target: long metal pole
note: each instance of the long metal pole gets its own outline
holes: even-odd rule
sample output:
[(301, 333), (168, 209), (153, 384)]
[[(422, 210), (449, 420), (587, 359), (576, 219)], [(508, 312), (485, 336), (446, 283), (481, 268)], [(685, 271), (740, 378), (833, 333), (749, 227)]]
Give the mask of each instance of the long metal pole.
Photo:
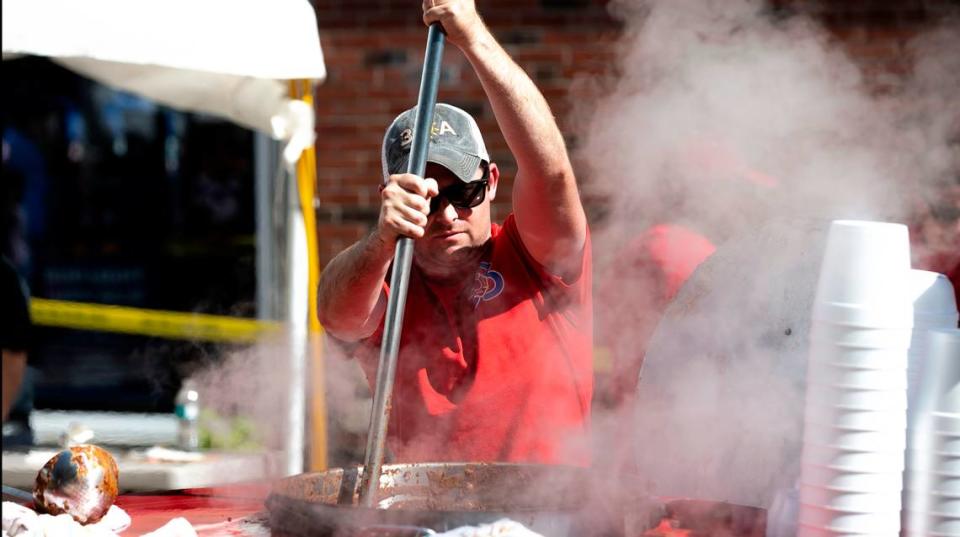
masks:
[(307, 250), (307, 240), (303, 214), (298, 199), (297, 180), (295, 174), (289, 177), (286, 245), (287, 273), (287, 324), (289, 340), (289, 389), (284, 444), (285, 466), (285, 475), (295, 475), (304, 472), (304, 450), (306, 403), (306, 381), (308, 333), (309, 258)]
[[(382, 468), (400, 340), (414, 247), (412, 238), (402, 236), (397, 243), (392, 268), (388, 301), (370, 424), (368, 434), (365, 461), (360, 488), (360, 506), (374, 508)], [(444, 42), (444, 35), (439, 24), (434, 23), (429, 28), (408, 167), (408, 172), (420, 176), (424, 174), (439, 81)]]

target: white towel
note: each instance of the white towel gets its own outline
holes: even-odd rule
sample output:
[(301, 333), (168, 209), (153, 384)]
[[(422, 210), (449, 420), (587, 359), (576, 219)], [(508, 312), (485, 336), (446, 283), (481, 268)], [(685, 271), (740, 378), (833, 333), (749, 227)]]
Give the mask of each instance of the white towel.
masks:
[(118, 533), (130, 526), (131, 520), (128, 514), (118, 506), (111, 506), (107, 513), (101, 520), (94, 524), (82, 525), (68, 515), (64, 514), (55, 516), (47, 514), (40, 515), (28, 507), (12, 502), (2, 502), (2, 527), (3, 537), (117, 537)]
[(490, 524), (463, 527), (439, 534), (437, 537), (543, 537), (543, 536), (530, 530), (521, 524), (517, 522), (507, 519), (502, 519)]

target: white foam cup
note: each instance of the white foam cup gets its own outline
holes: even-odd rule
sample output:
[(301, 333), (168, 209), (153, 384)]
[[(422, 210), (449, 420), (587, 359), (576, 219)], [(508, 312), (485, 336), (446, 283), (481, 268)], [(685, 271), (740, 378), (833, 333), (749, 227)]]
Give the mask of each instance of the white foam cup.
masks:
[(800, 491), (800, 504), (831, 508), (856, 513), (875, 513), (893, 510), (899, 512), (901, 508), (901, 490), (894, 490), (871, 492), (867, 492), (840, 490), (835, 488), (812, 485), (808, 485), (801, 482)]
[[(903, 510), (903, 537), (957, 537), (960, 533), (956, 531), (951, 531), (952, 524), (948, 521), (946, 524), (936, 522), (944, 518), (926, 513), (917, 513), (907, 510)], [(946, 531), (935, 531), (941, 529)]]
[(798, 519), (799, 523), (846, 534), (851, 533), (882, 535), (892, 531), (894, 536), (900, 530), (900, 510), (898, 505), (895, 509), (888, 509), (883, 512), (876, 512), (862, 513), (814, 505), (805, 504), (801, 501)]
[[(946, 532), (924, 531), (920, 532), (912, 531), (908, 529), (904, 529), (900, 537), (960, 537), (960, 534), (952, 532)], [(845, 537), (849, 537), (847, 534)]]
[(960, 534), (951, 532), (920, 531), (912, 530), (908, 528), (904, 528), (901, 537), (960, 537)]
[(908, 449), (906, 452), (906, 458), (909, 471), (923, 474), (927, 473), (934, 474), (945, 477), (953, 477), (960, 478), (960, 457), (952, 455), (934, 452), (927, 450)]
[(929, 412), (960, 413), (960, 391), (953, 391), (960, 383), (960, 329), (929, 329), (926, 334), (927, 353), (919, 366), (920, 380), (911, 403), (911, 415), (916, 416)]
[(826, 386), (833, 385), (847, 387), (855, 389), (886, 390), (903, 390), (906, 395), (907, 383), (906, 368), (888, 369), (873, 369), (839, 366), (818, 362), (815, 358), (811, 358), (807, 374), (807, 382)]
[[(861, 532), (839, 531), (824, 527), (803, 523), (798, 523), (796, 537), (900, 537), (898, 530), (891, 530), (884, 532), (871, 532), (865, 533)], [(933, 536), (924, 536), (927, 537), (935, 537)]]
[(949, 329), (958, 327), (958, 311), (953, 286), (945, 275), (930, 271), (912, 270), (910, 277), (914, 311), (914, 328), (910, 352), (910, 366), (908, 375), (911, 398), (915, 396), (920, 380), (922, 364), (929, 351), (927, 331), (933, 329)]
[(934, 471), (911, 471), (905, 473), (904, 487), (912, 491), (925, 491), (942, 496), (960, 499), (960, 476), (953, 476), (941, 474)]
[(884, 411), (901, 411), (905, 413), (907, 406), (906, 390), (881, 390), (851, 389), (840, 386), (830, 385), (820, 385), (808, 383), (806, 389), (806, 401), (810, 404), (816, 404), (851, 410)]
[(903, 487), (903, 473), (898, 471), (886, 472), (854, 472), (822, 466), (803, 464), (801, 468), (800, 483), (854, 492), (900, 492)]
[[(912, 324), (908, 322), (900, 327), (892, 328), (850, 326), (819, 320), (814, 317), (811, 323), (810, 338), (812, 349), (821, 348), (825, 345), (844, 350), (905, 350), (909, 348), (913, 337)], [(897, 360), (905, 358), (901, 355)]]
[(847, 220), (836, 220), (831, 222), (820, 270), (816, 296), (818, 301), (852, 304), (885, 304), (888, 300), (890, 287), (899, 285), (906, 291), (906, 272), (910, 270), (910, 247), (907, 227), (902, 224), (879, 222)]
[[(888, 299), (870, 304), (853, 304), (819, 300), (815, 300), (812, 313), (813, 322), (827, 323), (840, 327), (858, 327), (870, 329), (899, 329), (912, 328), (913, 324), (912, 306), (909, 301), (905, 283), (896, 283), (891, 281), (889, 288), (877, 294)], [(899, 272), (901, 281), (906, 272)]]
[(943, 517), (951, 517), (960, 518), (960, 498), (953, 498), (933, 493), (920, 493), (910, 490), (907, 491), (905, 509), (916, 512), (926, 513)]
[(917, 406), (917, 399), (922, 376), (923, 364), (930, 352), (927, 343), (929, 329), (923, 328), (915, 328), (913, 332), (913, 339), (908, 354), (908, 368), (907, 372), (908, 384), (908, 399), (913, 407)]
[(958, 321), (958, 306), (956, 302), (954, 287), (946, 275), (935, 272), (913, 269), (909, 277), (911, 294), (913, 298), (914, 320), (914, 326), (921, 326), (925, 328), (956, 328)]
[(953, 434), (941, 434), (936, 432), (932, 432), (925, 434), (920, 434), (915, 427), (913, 430), (908, 430), (908, 449), (931, 454), (935, 454), (939, 457), (960, 457), (960, 437)]
[(904, 486), (903, 495), (904, 508), (918, 513), (937, 513), (944, 516), (952, 516), (960, 518), (960, 513), (956, 512), (951, 513), (948, 509), (958, 507), (957, 503), (960, 499), (960, 493), (938, 490), (931, 487), (939, 486), (954, 487), (954, 485), (944, 483), (945, 480), (926, 474), (916, 474), (908, 471)]
[(905, 465), (904, 450), (878, 451), (859, 451), (812, 443), (805, 440), (802, 444), (801, 464), (825, 467), (848, 472), (877, 473), (902, 472)]
[(908, 352), (907, 348), (897, 349), (883, 349), (843, 348), (830, 344), (811, 342), (808, 355), (812, 363), (832, 366), (876, 370), (893, 370), (900, 371), (905, 377), (908, 364)]
[(949, 500), (943, 500), (939, 502), (930, 500), (923, 496), (907, 496), (902, 510), (917, 513), (923, 513), (929, 516), (945, 519), (955, 519), (960, 520), (960, 511), (956, 511), (960, 506), (960, 500), (955, 499)]
[(903, 524), (903, 529), (911, 534), (927, 536), (946, 535), (960, 535), (960, 519), (954, 517), (904, 509)]
[[(945, 330), (949, 331), (957, 328), (957, 315), (955, 310), (951, 314), (938, 317), (923, 317), (915, 311), (915, 322), (908, 357), (909, 364), (908, 373), (909, 396), (911, 401), (915, 400), (918, 395), (925, 363), (931, 353), (943, 352), (942, 349), (931, 347), (932, 343), (931, 338), (941, 337), (931, 334), (931, 331), (940, 330)], [(949, 299), (951, 306), (954, 300), (952, 287), (943, 275), (938, 275), (945, 281), (950, 293)], [(952, 397), (953, 403), (947, 403), (947, 408), (952, 408), (956, 411), (960, 411), (957, 407), (959, 397)], [(920, 405), (930, 404), (921, 400)]]
[(931, 473), (944, 476), (960, 477), (960, 415), (940, 413), (920, 413), (909, 423), (906, 456), (908, 474), (913, 473), (920, 475)]
[(851, 450), (873, 452), (898, 451), (902, 454), (906, 446), (906, 429), (897, 429), (881, 431), (869, 431), (845, 429), (837, 427), (820, 425), (807, 422), (804, 426), (804, 441)]
[(814, 400), (808, 400), (805, 405), (804, 418), (806, 422), (828, 426), (833, 426), (845, 429), (869, 431), (905, 430), (907, 426), (906, 413), (901, 410), (895, 411), (853, 410), (846, 408), (822, 404)]
[(932, 421), (931, 425), (933, 429), (937, 434), (945, 436), (956, 436), (960, 435), (960, 413), (939, 411), (936, 411), (929, 414)]
[(948, 391), (940, 400), (938, 407), (939, 411), (947, 413), (955, 413), (960, 412), (960, 383)]

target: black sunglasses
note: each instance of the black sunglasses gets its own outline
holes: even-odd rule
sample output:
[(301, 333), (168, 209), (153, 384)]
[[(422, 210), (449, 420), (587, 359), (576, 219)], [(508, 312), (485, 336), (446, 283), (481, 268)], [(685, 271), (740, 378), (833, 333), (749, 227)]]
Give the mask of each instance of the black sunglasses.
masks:
[(431, 198), (430, 205), (430, 215), (440, 209), (442, 200), (446, 199), (450, 204), (457, 208), (464, 209), (476, 207), (484, 201), (486, 189), (489, 181), (489, 168), (485, 163), (483, 166), (483, 175), (480, 179), (465, 183), (458, 180), (453, 184), (439, 191), (438, 195)]

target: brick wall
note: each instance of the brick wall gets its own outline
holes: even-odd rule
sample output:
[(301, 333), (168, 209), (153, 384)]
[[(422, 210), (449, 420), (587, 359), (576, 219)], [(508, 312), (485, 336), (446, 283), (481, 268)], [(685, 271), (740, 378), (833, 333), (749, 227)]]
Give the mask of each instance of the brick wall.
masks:
[[(399, 2), (387, 0), (315, 0), (321, 37), (329, 78), (317, 89), (318, 213), (321, 264), (367, 232), (376, 221), (379, 199), (378, 188), (381, 176), (379, 150), (384, 129), (397, 114), (416, 104), (427, 32), (421, 21), (420, 2)], [(570, 81), (576, 76), (602, 71), (611, 54), (610, 45), (618, 33), (601, 0), (481, 0), (479, 4), (485, 20), (514, 59), (532, 75), (563, 124)], [(505, 173), (500, 192), (509, 194), (515, 167), (474, 73), (460, 51), (451, 45), (445, 47), (439, 98), (473, 113), (484, 133), (491, 156)], [(494, 219), (502, 219), (509, 210), (509, 195), (500, 195), (495, 203)]]
[(908, 71), (910, 67), (905, 45), (922, 30), (947, 16), (956, 16), (960, 7), (960, 1), (956, 0), (773, 0), (778, 7), (813, 16), (822, 23), (863, 69), (868, 81), (878, 91), (895, 91), (899, 76)]
[[(384, 0), (314, 0), (329, 77), (317, 90), (318, 209), (320, 260), (325, 265), (334, 255), (367, 232), (376, 221), (380, 178), (379, 147), (384, 129), (397, 114), (416, 103), (426, 35), (417, 2)], [(606, 0), (478, 0), (479, 8), (493, 32), (544, 92), (566, 133), (572, 88), (577, 80), (606, 72), (621, 27), (608, 14)], [(863, 67), (869, 82), (878, 91), (896, 91), (897, 77), (909, 68), (904, 45), (919, 30), (948, 11), (960, 7), (959, 0), (772, 0), (774, 9), (811, 14), (820, 19)], [(450, 45), (445, 50), (439, 99), (473, 112), (483, 131), (492, 157), (504, 170), (504, 181), (494, 209), (494, 219), (501, 219), (509, 209), (508, 199), (515, 168), (475, 76), (460, 52)]]

